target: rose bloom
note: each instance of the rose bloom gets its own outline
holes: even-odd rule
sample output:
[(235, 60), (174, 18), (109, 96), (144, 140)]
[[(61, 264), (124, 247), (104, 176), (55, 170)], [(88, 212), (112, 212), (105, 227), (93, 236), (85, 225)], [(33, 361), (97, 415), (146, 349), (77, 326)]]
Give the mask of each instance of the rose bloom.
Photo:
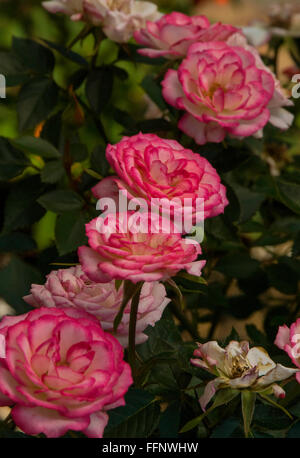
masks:
[(156, 214), (136, 213), (129, 212), (125, 213), (110, 214), (95, 219), (85, 226), (90, 247), (80, 247), (78, 251), (80, 262), (85, 273), (92, 281), (105, 283), (113, 279), (128, 280), (134, 283), (141, 281), (152, 281), (166, 280), (175, 275), (182, 269), (193, 275), (199, 276), (206, 261), (195, 261), (201, 253), (201, 248), (199, 244), (183, 239), (172, 225), (164, 231), (164, 220)]
[[(296, 322), (291, 325), (290, 328), (286, 325), (280, 326), (274, 343), (281, 349), (285, 351), (289, 356), (295, 365), (300, 369), (300, 317)], [(299, 384), (300, 382), (300, 375), (297, 371), (296, 378)]]
[[(113, 328), (114, 320), (122, 304), (124, 289), (122, 284), (117, 291), (115, 281), (107, 283), (96, 283), (90, 280), (82, 270), (81, 266), (71, 267), (71, 268), (53, 271), (48, 275), (45, 285), (31, 285), (31, 295), (24, 297), (25, 301), (34, 307), (73, 307), (80, 310), (83, 310), (95, 316), (101, 323), (102, 328), (114, 335), (125, 348), (128, 344), (129, 324), (130, 318), (131, 300), (126, 307), (120, 324), (115, 334)], [(166, 296), (166, 290), (164, 286), (158, 282), (152, 282), (143, 284), (141, 293), (137, 316), (136, 339), (137, 345), (144, 342), (149, 338), (143, 332), (149, 324), (152, 326), (160, 319), (165, 308), (170, 301)]]
[(127, 42), (133, 35), (135, 31), (145, 26), (147, 20), (157, 20), (162, 15), (157, 11), (157, 7), (154, 3), (146, 1), (126, 0), (85, 0), (85, 9), (92, 23), (96, 25), (101, 25), (105, 34), (113, 41), (121, 43)]
[(124, 396), (132, 382), (130, 366), (123, 359), (123, 349), (114, 337), (103, 331), (99, 323), (93, 316), (73, 308), (60, 309), (54, 308), (41, 308), (23, 315), (3, 318), (0, 324), (0, 335), (5, 336), (5, 341), (0, 340), (5, 347), (0, 354), (5, 352), (7, 357), (0, 359), (0, 406), (13, 406), (11, 413), (14, 421), (21, 430), (30, 435), (43, 434), (52, 438), (64, 435), (68, 430), (81, 431), (89, 437), (101, 438), (108, 419), (106, 411), (125, 404)]
[(140, 28), (145, 26), (147, 20), (157, 20), (162, 15), (157, 11), (157, 7), (154, 3), (146, 1), (125, 0), (52, 0), (43, 2), (43, 6), (51, 13), (63, 13), (69, 15), (72, 20), (82, 20), (97, 26), (102, 26), (104, 33), (113, 41), (122, 43), (128, 41), (132, 36), (134, 32)]
[(169, 70), (162, 83), (163, 87), (163, 96), (169, 104), (186, 112), (178, 123), (179, 128), (201, 145), (207, 142), (222, 142), (227, 134), (240, 138), (250, 136), (263, 137), (263, 128), (268, 122), (281, 129), (287, 129), (293, 121), (293, 115), (283, 108), (294, 104), (285, 97), (275, 76), (263, 63), (255, 48), (248, 45), (246, 39), (238, 32), (225, 42), (196, 43), (190, 47), (187, 58), (183, 61), (177, 70)]
[(260, 347), (254, 347), (249, 350), (249, 343), (245, 341), (240, 342), (232, 341), (227, 345), (225, 349), (221, 348), (216, 341), (211, 341), (204, 344), (198, 344), (198, 348), (194, 352), (194, 358), (190, 360), (193, 365), (206, 370), (217, 377), (208, 383), (205, 388), (204, 392), (199, 401), (203, 411), (218, 389), (226, 388), (239, 389), (247, 389), (252, 391), (261, 392), (269, 390), (277, 397), (281, 398), (285, 397), (285, 393), (283, 389), (275, 383), (287, 379), (297, 372), (297, 369), (287, 368), (279, 364), (275, 364), (264, 349)]
[(226, 25), (218, 23), (211, 26), (209, 20), (204, 16), (188, 16), (178, 12), (173, 12), (165, 15), (155, 22), (147, 21), (146, 27), (135, 32), (134, 37), (137, 42), (146, 48), (139, 50), (140, 54), (153, 58), (162, 56), (171, 59), (175, 59), (186, 56), (189, 48), (193, 43), (216, 41), (226, 41), (230, 36), (239, 30), (231, 25)]
[[(226, 189), (222, 184), (217, 172), (206, 159), (188, 149), (186, 149), (174, 140), (163, 139), (153, 134), (139, 134), (131, 137), (124, 137), (117, 145), (108, 145), (106, 152), (106, 157), (118, 176), (105, 178), (91, 190), (98, 199), (110, 196), (116, 196), (119, 190), (128, 192), (128, 198), (144, 198), (148, 205), (155, 205), (154, 199), (166, 199), (160, 202), (162, 207), (168, 206), (171, 200), (174, 204), (174, 213), (181, 212), (183, 207), (190, 208), (191, 217), (201, 219), (216, 216), (224, 212), (224, 208), (228, 203), (226, 196)], [(196, 199), (203, 199), (204, 208), (197, 210)], [(191, 199), (190, 205), (183, 199)]]

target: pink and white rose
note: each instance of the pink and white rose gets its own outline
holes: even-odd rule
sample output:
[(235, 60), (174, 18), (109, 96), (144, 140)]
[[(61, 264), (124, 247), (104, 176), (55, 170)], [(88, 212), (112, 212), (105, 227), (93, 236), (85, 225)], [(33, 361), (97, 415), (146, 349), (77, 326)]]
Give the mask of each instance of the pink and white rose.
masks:
[(42, 2), (45, 9), (52, 13), (63, 13), (69, 16), (75, 21), (81, 20), (97, 26), (102, 26), (104, 33), (113, 41), (122, 43), (126, 42), (132, 37), (134, 32), (145, 26), (148, 19), (150, 21), (158, 19), (161, 15), (157, 10), (157, 6), (152, 2), (131, 0), (51, 0)]
[(245, 37), (241, 33), (236, 33), (229, 38), (227, 42), (213, 41), (206, 43), (197, 43), (191, 46), (187, 56), (177, 70), (169, 70), (163, 81), (163, 96), (169, 104), (185, 112), (179, 123), (179, 128), (201, 145), (210, 142), (222, 142), (227, 134), (231, 136), (241, 138), (253, 135), (261, 138), (264, 126), (269, 122), (280, 129), (287, 129), (293, 121), (293, 115), (282, 107), (294, 105), (291, 101), (286, 98), (275, 75), (265, 66), (256, 50), (248, 44)]
[[(39, 285), (33, 284), (31, 287), (31, 294), (23, 299), (33, 307), (55, 307), (59, 308), (72, 307), (79, 310), (83, 310), (95, 316), (100, 322), (103, 329), (108, 332), (114, 335), (125, 348), (128, 344), (129, 324), (130, 318), (131, 300), (126, 307), (123, 316), (116, 333), (113, 328), (114, 320), (121, 306), (124, 293), (124, 288), (123, 283), (118, 290), (114, 281), (107, 283), (96, 283), (90, 280), (82, 270), (81, 265), (67, 269), (53, 271), (48, 275), (45, 285)], [(136, 344), (144, 343), (148, 338), (144, 331), (148, 325), (153, 326), (160, 318), (165, 308), (170, 301), (166, 296), (166, 290), (164, 286), (158, 282), (153, 282), (149, 283), (144, 283), (141, 292), (140, 300), (137, 317), (136, 336)]]
[[(300, 317), (296, 322), (291, 325), (290, 328), (286, 325), (280, 326), (274, 343), (281, 349), (285, 351), (289, 356), (295, 365), (300, 369)], [(297, 371), (296, 378), (299, 384), (300, 382), (300, 373)]]
[(190, 362), (195, 366), (205, 370), (217, 377), (206, 385), (204, 392), (199, 401), (203, 411), (205, 411), (207, 405), (213, 397), (218, 389), (231, 388), (236, 390), (245, 389), (257, 392), (263, 392), (270, 391), (277, 397), (281, 398), (285, 397), (285, 391), (276, 383), (287, 379), (295, 374), (299, 370), (291, 368), (288, 368), (274, 362), (262, 347), (254, 347), (250, 349), (249, 342), (245, 341), (240, 342), (232, 341), (227, 345), (225, 349), (220, 347), (216, 341), (211, 341), (204, 344), (198, 344), (198, 348), (194, 352), (194, 357)]
[(219, 23), (211, 25), (208, 19), (204, 16), (190, 16), (177, 12), (173, 12), (165, 15), (154, 23), (147, 20), (146, 27), (135, 32), (134, 37), (139, 44), (146, 48), (139, 50), (140, 54), (153, 58), (162, 56), (171, 59), (178, 59), (186, 56), (189, 48), (194, 43), (214, 41), (226, 41), (230, 36), (239, 30), (232, 26)]
[[(174, 140), (163, 139), (153, 134), (140, 134), (130, 137), (125, 137), (115, 145), (108, 145), (106, 152), (107, 160), (118, 175), (104, 179), (91, 190), (98, 199), (109, 196), (114, 197), (118, 195), (118, 191), (127, 191), (129, 199), (138, 198), (145, 199), (149, 207), (155, 204), (154, 199), (166, 199), (165, 203), (174, 202), (174, 213), (181, 211), (184, 206), (188, 207), (189, 201), (184, 199), (190, 199), (190, 204), (192, 217), (201, 216), (197, 215), (196, 200), (203, 199), (202, 219), (219, 215), (224, 212), (224, 208), (228, 203), (226, 196), (226, 189), (221, 183), (220, 177), (217, 172), (206, 159), (188, 149), (186, 149)], [(164, 200), (159, 203), (164, 207)]]
[(157, 7), (154, 3), (146, 1), (126, 0), (85, 0), (84, 4), (86, 13), (93, 24), (102, 26), (105, 34), (113, 41), (123, 43), (127, 41), (133, 36), (134, 32), (145, 26), (148, 19), (149, 21), (158, 19), (161, 15), (157, 10)]
[(206, 261), (195, 261), (201, 253), (201, 246), (197, 243), (187, 243), (171, 224), (168, 231), (164, 232), (164, 220), (156, 214), (140, 213), (125, 213), (109, 214), (104, 217), (96, 218), (86, 225), (86, 230), (90, 247), (83, 246), (79, 248), (78, 253), (83, 270), (90, 279), (96, 282), (107, 283), (113, 279), (128, 280), (134, 283), (141, 281), (150, 282), (169, 279), (183, 269), (192, 275), (200, 276)]
[(11, 413), (13, 420), (20, 429), (31, 436), (42, 433), (51, 438), (62, 436), (69, 430), (81, 431), (89, 437), (101, 438), (108, 419), (106, 411), (125, 404), (124, 396), (132, 382), (130, 366), (123, 360), (123, 348), (113, 336), (103, 331), (99, 323), (93, 316), (73, 308), (60, 309), (54, 308), (41, 308), (19, 316), (5, 316), (0, 323), (0, 335), (5, 336), (5, 358), (0, 358), (0, 406), (13, 406)]

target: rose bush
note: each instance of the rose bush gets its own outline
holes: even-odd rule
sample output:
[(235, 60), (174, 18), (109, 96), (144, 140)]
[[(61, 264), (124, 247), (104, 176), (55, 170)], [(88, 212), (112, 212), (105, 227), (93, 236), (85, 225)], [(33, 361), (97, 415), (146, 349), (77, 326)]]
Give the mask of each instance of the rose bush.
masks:
[[(125, 348), (128, 344), (129, 320), (130, 319), (131, 301), (129, 301), (126, 307), (120, 325), (115, 333), (113, 328), (114, 320), (121, 306), (124, 293), (124, 287), (122, 284), (118, 290), (114, 281), (107, 283), (97, 283), (90, 280), (83, 272), (81, 266), (68, 268), (57, 271), (53, 271), (49, 274), (45, 285), (31, 285), (31, 294), (25, 297), (24, 300), (33, 307), (56, 307), (58, 308), (73, 307), (78, 310), (82, 310), (95, 316), (99, 321), (104, 330), (114, 335)], [(170, 301), (166, 296), (166, 290), (164, 286), (157, 282), (152, 282), (143, 284), (139, 305), (137, 318), (136, 341), (139, 344), (147, 340), (147, 335), (143, 333), (148, 325), (153, 326), (160, 318), (165, 308)]]
[(71, 308), (62, 309), (48, 308), (42, 308), (16, 317), (5, 317), (0, 323), (0, 332), (5, 338), (5, 358), (0, 359), (0, 406), (13, 406), (12, 416), (17, 425), (25, 432), (32, 435), (43, 433), (48, 437), (58, 437), (65, 434), (68, 430), (81, 431), (89, 437), (102, 437), (108, 418), (106, 411), (124, 404), (124, 396), (132, 382), (130, 366), (123, 359), (123, 350), (117, 340), (109, 334), (104, 332), (95, 318), (88, 314)]
[[(299, 295), (300, 215), (299, 102), (297, 98), (297, 76), (283, 71), (282, 62), (289, 58), (291, 68), (299, 68), (300, 43), (294, 34), (276, 34), (260, 52), (246, 42), (250, 31), (222, 23), (211, 23), (215, 10), (203, 17), (202, 2), (157, 0), (153, 3), (130, 0), (64, 0), (41, 2), (1, 2), (3, 32), (0, 37), (0, 391), (0, 437), (99, 437), (199, 439), (211, 437), (299, 437)], [(262, 37), (257, 35), (252, 43), (259, 43)], [(188, 9), (197, 2), (197, 10)]]

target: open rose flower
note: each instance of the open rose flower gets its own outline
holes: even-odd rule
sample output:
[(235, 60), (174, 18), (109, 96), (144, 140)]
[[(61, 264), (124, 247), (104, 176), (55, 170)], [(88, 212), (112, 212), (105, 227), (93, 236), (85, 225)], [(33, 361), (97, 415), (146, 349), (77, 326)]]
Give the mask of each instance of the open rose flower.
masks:
[[(295, 365), (300, 369), (300, 317), (296, 322), (291, 325), (290, 328), (286, 325), (280, 326), (274, 343), (281, 349), (285, 351), (289, 356)], [(300, 373), (297, 371), (296, 378), (299, 384), (300, 382)]]
[[(83, 310), (95, 316), (101, 323), (102, 328), (114, 335), (125, 348), (128, 344), (128, 340), (131, 300), (126, 307), (122, 319), (122, 320), (115, 335), (113, 328), (114, 320), (121, 306), (124, 292), (123, 284), (117, 291), (115, 281), (107, 283), (96, 283), (90, 280), (82, 270), (81, 265), (67, 269), (53, 271), (48, 275), (45, 285), (31, 285), (31, 295), (24, 297), (25, 301), (34, 307), (75, 307), (76, 309)], [(170, 301), (166, 296), (166, 290), (164, 286), (158, 282), (153, 282), (149, 283), (144, 283), (141, 292), (140, 300), (137, 317), (136, 336), (136, 344), (144, 343), (148, 337), (143, 332), (149, 324), (152, 326), (160, 319), (165, 308)]]
[[(163, 139), (153, 134), (140, 134), (130, 137), (124, 137), (117, 145), (107, 145), (106, 157), (118, 176), (106, 178), (93, 188), (93, 193), (98, 198), (117, 196), (119, 190), (128, 192), (128, 197), (145, 199), (148, 205), (155, 205), (154, 199), (160, 199), (161, 208), (165, 206), (164, 199), (167, 204), (172, 201), (174, 213), (181, 212), (183, 207), (190, 208), (191, 218), (201, 218), (201, 211), (204, 218), (216, 216), (224, 212), (224, 208), (228, 203), (226, 196), (226, 191), (217, 172), (206, 159), (188, 149), (186, 149), (174, 140)], [(203, 204), (197, 211), (197, 199), (202, 199)]]
[(75, 21), (82, 20), (97, 26), (102, 26), (103, 31), (111, 40), (123, 43), (128, 41), (132, 36), (135, 31), (145, 26), (147, 20), (152, 21), (157, 19), (162, 15), (157, 11), (157, 7), (153, 2), (130, 0), (51, 0), (42, 2), (45, 9), (52, 13), (63, 13), (69, 16)]
[(175, 59), (186, 56), (189, 48), (193, 43), (216, 41), (226, 41), (230, 36), (238, 31), (234, 26), (218, 23), (211, 26), (208, 19), (204, 16), (188, 16), (178, 12), (174, 12), (165, 15), (155, 22), (147, 21), (146, 27), (135, 32), (134, 37), (137, 42), (146, 48), (139, 50), (140, 54), (153, 58), (162, 56), (171, 59)]
[(5, 337), (5, 358), (0, 359), (0, 406), (13, 406), (11, 414), (16, 425), (27, 434), (34, 435), (42, 433), (51, 438), (62, 436), (69, 430), (81, 431), (89, 437), (101, 438), (108, 419), (106, 411), (125, 404), (124, 396), (132, 382), (130, 366), (123, 359), (123, 349), (117, 340), (109, 334), (104, 332), (96, 319), (87, 313), (70, 308), (63, 309), (49, 308), (41, 308), (16, 317), (5, 316), (0, 323), (0, 334)]
[(134, 32), (145, 26), (147, 20), (157, 20), (162, 15), (157, 11), (157, 7), (154, 3), (146, 1), (126, 0), (85, 0), (84, 3), (85, 11), (92, 23), (96, 25), (101, 25), (105, 34), (113, 41), (122, 43), (126, 42), (132, 37)]
[(78, 251), (80, 262), (85, 273), (92, 281), (105, 283), (114, 279), (129, 280), (135, 283), (142, 281), (151, 281), (167, 280), (183, 269), (194, 276), (199, 276), (206, 261), (195, 261), (201, 253), (201, 246), (197, 243), (190, 243), (181, 236), (171, 224), (164, 225), (164, 219), (155, 214), (129, 212), (125, 213), (109, 214), (104, 217), (96, 218), (86, 225), (86, 230), (90, 247), (80, 247)]
[(217, 377), (208, 383), (205, 388), (204, 392), (200, 399), (200, 404), (204, 412), (207, 405), (215, 394), (218, 389), (226, 388), (239, 389), (246, 389), (258, 392), (271, 390), (275, 396), (281, 398), (285, 397), (285, 391), (276, 383), (287, 379), (296, 373), (298, 369), (287, 368), (279, 364), (275, 364), (264, 349), (260, 347), (254, 347), (250, 349), (247, 341), (238, 342), (233, 340), (227, 345), (225, 349), (221, 348), (216, 341), (211, 341), (204, 344), (198, 344), (198, 348), (194, 352), (194, 358), (190, 360), (193, 365), (206, 370)]
[(268, 122), (281, 129), (287, 129), (291, 124), (294, 116), (282, 107), (294, 104), (285, 97), (275, 76), (263, 63), (255, 48), (248, 45), (245, 37), (239, 33), (235, 33), (225, 42), (196, 43), (190, 47), (187, 58), (183, 61), (177, 70), (169, 70), (163, 81), (163, 96), (169, 104), (185, 112), (178, 125), (181, 130), (191, 137), (199, 144), (204, 144), (208, 142), (222, 142), (227, 134), (240, 138), (254, 135), (261, 138), (263, 128)]

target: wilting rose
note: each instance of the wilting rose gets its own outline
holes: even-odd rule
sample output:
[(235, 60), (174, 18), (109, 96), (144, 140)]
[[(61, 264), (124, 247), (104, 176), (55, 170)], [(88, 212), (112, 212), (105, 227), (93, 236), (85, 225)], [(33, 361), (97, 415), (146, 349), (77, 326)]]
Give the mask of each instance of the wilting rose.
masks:
[(81, 431), (89, 437), (100, 438), (109, 418), (106, 411), (125, 404), (124, 396), (132, 382), (130, 366), (123, 359), (123, 349), (114, 337), (103, 331), (97, 320), (88, 314), (74, 309), (41, 308), (20, 316), (2, 318), (0, 325), (0, 334), (5, 336), (5, 358), (0, 359), (0, 406), (12, 406), (12, 417), (17, 426), (26, 433), (32, 435), (43, 433), (48, 437), (58, 437), (64, 435), (68, 430)]
[(188, 243), (168, 221), (166, 225), (166, 232), (163, 232), (165, 221), (156, 214), (141, 213), (137, 214), (130, 212), (125, 213), (110, 214), (103, 217), (96, 218), (86, 225), (86, 230), (90, 247), (80, 247), (78, 251), (79, 257), (83, 270), (90, 279), (96, 282), (107, 282), (113, 279), (129, 280), (135, 283), (142, 281), (153, 281), (166, 280), (173, 276), (183, 269), (193, 275), (200, 276), (202, 268), (206, 261), (195, 261), (201, 253), (201, 246), (197, 243)]
[(208, 142), (222, 142), (227, 134), (240, 138), (254, 135), (261, 138), (263, 128), (268, 122), (281, 129), (286, 129), (292, 124), (293, 116), (282, 107), (294, 104), (285, 97), (275, 76), (263, 63), (255, 48), (248, 45), (246, 39), (239, 33), (231, 36), (226, 43), (222, 42), (196, 43), (190, 47), (187, 58), (183, 60), (177, 71), (172, 69), (168, 71), (163, 81), (163, 96), (169, 104), (186, 112), (179, 122), (178, 127), (200, 144)]
[[(140, 134), (130, 137), (124, 137), (117, 145), (107, 145), (106, 157), (118, 176), (106, 178), (93, 188), (94, 195), (98, 198), (117, 195), (119, 190), (128, 192), (128, 197), (145, 199), (149, 207), (155, 205), (154, 198), (167, 200), (160, 202), (162, 208), (173, 200), (175, 213), (182, 211), (183, 207), (190, 208), (191, 216), (201, 218), (201, 214), (197, 215), (196, 199), (203, 199), (204, 209), (204, 218), (216, 216), (224, 212), (224, 208), (228, 203), (226, 196), (226, 191), (217, 172), (206, 159), (188, 149), (186, 149), (174, 140), (163, 139), (153, 134)], [(186, 199), (191, 199), (191, 204)], [(203, 212), (203, 206), (199, 209)]]
[[(295, 365), (300, 369), (300, 319), (299, 319), (289, 327), (286, 325), (280, 326), (274, 343), (281, 349), (285, 351), (289, 356)], [(300, 384), (300, 374), (298, 371), (295, 377)]]
[(233, 340), (227, 345), (225, 349), (221, 348), (216, 341), (211, 341), (204, 344), (198, 344), (198, 348), (194, 352), (194, 358), (190, 360), (193, 365), (206, 370), (217, 377), (206, 385), (204, 393), (200, 399), (200, 404), (204, 412), (207, 405), (218, 390), (223, 388), (244, 389), (259, 392), (270, 390), (276, 397), (285, 398), (285, 392), (280, 386), (275, 383), (287, 379), (297, 372), (297, 369), (287, 368), (279, 364), (275, 364), (264, 349), (260, 347), (254, 347), (250, 349), (247, 341), (238, 342)]
[(146, 27), (135, 32), (134, 37), (137, 42), (146, 48), (139, 50), (140, 54), (153, 58), (162, 56), (171, 59), (175, 59), (186, 56), (190, 45), (197, 42), (222, 41), (226, 41), (230, 36), (238, 31), (234, 26), (218, 23), (211, 26), (208, 19), (204, 16), (188, 16), (178, 12), (173, 12), (166, 15), (154, 22), (147, 21)]
[[(128, 340), (131, 300), (126, 307), (121, 322), (115, 334), (113, 328), (114, 320), (121, 306), (124, 292), (123, 284), (117, 291), (115, 281), (107, 283), (96, 283), (90, 280), (82, 270), (81, 266), (78, 266), (51, 272), (48, 276), (45, 285), (31, 285), (31, 295), (24, 297), (25, 301), (34, 307), (74, 307), (79, 310), (83, 310), (95, 316), (101, 323), (102, 328), (114, 335), (125, 348), (128, 344)], [(147, 335), (143, 333), (148, 325), (153, 326), (160, 318), (165, 308), (170, 301), (166, 296), (166, 290), (164, 286), (158, 282), (145, 283), (142, 287), (137, 317), (136, 336), (136, 343), (139, 344), (147, 340)]]

